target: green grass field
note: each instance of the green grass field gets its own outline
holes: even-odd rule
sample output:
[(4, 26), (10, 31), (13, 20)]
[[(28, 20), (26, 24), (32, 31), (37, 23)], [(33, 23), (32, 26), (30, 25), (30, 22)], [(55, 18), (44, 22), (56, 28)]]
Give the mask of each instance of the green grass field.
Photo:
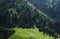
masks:
[(45, 34), (44, 36), (43, 32), (39, 32), (37, 28), (32, 29), (31, 27), (31, 29), (27, 28), (29, 29), (23, 28), (16, 28), (18, 27), (11, 29), (16, 31), (15, 32), (11, 37), (10, 35), (9, 39), (53, 39), (52, 35), (51, 37), (48, 37), (50, 36)]

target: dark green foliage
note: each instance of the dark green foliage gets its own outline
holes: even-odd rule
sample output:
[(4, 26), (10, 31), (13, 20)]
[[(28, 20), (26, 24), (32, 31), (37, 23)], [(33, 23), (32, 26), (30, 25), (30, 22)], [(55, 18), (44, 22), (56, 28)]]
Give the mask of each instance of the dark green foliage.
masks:
[(12, 35), (15, 31), (4, 28), (0, 27), (0, 39), (8, 39), (8, 37)]
[[(19, 25), (27, 27), (32, 27), (33, 25), (33, 21), (32, 17), (33, 19), (32, 15), (34, 15), (34, 14), (31, 9), (33, 9), (26, 3), (28, 2), (24, 2), (24, 0), (23, 1), (21, 0), (19, 1), (20, 0), (15, 1), (17, 0), (14, 0), (14, 2), (11, 0), (4, 0), (6, 1), (0, 0), (3, 2), (0, 8), (4, 8), (2, 9), (4, 10), (0, 9), (1, 14), (0, 12), (0, 19), (1, 17), (0, 21), (0, 25), (3, 27), (11, 28), (16, 26), (17, 25), (21, 26)], [(6, 3), (4, 2), (7, 1)], [(14, 6), (13, 7), (13, 5), (14, 5)]]

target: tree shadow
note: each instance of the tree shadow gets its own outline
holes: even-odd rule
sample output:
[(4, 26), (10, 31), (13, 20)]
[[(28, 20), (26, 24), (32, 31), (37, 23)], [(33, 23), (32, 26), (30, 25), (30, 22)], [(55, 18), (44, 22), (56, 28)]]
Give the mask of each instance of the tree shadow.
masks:
[(9, 37), (13, 34), (14, 34), (15, 31), (14, 30), (10, 30), (5, 28), (0, 27), (0, 39), (8, 39), (8, 37)]

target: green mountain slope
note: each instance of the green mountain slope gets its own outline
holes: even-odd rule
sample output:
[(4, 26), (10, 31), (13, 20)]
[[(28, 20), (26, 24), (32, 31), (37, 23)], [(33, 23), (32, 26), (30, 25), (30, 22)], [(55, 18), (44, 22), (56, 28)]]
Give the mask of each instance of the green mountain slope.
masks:
[[(48, 16), (41, 11), (37, 9), (36, 7), (33, 6), (32, 4), (27, 1), (27, 0), (0, 0), (0, 27), (3, 27), (3, 28), (13, 29), (15, 32), (11, 37), (9, 37), (9, 39), (15, 39), (15, 36), (16, 36), (16, 39), (19, 39), (19, 38), (17, 38), (17, 37), (21, 37), (20, 39), (30, 39), (30, 37), (26, 35), (26, 36), (25, 35), (23, 35), (26, 32), (27, 34), (35, 33), (35, 35), (31, 39), (40, 39), (40, 33), (42, 36), (41, 37), (42, 39), (45, 39), (45, 35), (42, 34), (42, 33), (39, 32), (39, 31), (43, 32), (45, 34), (47, 33), (48, 35), (46, 35), (47, 39), (50, 38), (50, 39), (54, 39), (52, 37), (49, 37), (49, 36), (55, 36), (56, 33), (58, 33), (59, 34), (60, 32), (59, 31), (60, 30), (60, 27), (58, 29), (57, 28), (55, 29), (55, 28), (57, 25), (55, 26), (55, 23), (56, 23), (55, 20), (54, 20)], [(38, 30), (34, 28), (34, 25), (37, 25), (35, 27), (37, 27), (38, 28)], [(32, 32), (30, 31), (32, 27)], [(19, 27), (19, 28), (15, 28), (15, 27)], [(24, 28), (26, 28), (25, 30)], [(25, 38), (27, 36), (27, 38)], [(37, 38), (35, 38), (36, 36)], [(42, 38), (43, 36), (44, 38)], [(37, 35), (38, 35), (38, 38)], [(37, 30), (35, 31), (35, 30)], [(38, 30), (40, 30), (38, 31)], [(25, 32), (23, 33), (23, 32)], [(50, 35), (48, 36), (48, 35)], [(51, 26), (50, 25), (51, 25)], [(15, 29), (14, 28), (15, 28)], [(21, 31), (21, 32), (20, 31)], [(7, 32), (6, 32), (7, 33)], [(20, 32), (20, 33), (19, 32)], [(17, 35), (17, 36), (16, 36)]]

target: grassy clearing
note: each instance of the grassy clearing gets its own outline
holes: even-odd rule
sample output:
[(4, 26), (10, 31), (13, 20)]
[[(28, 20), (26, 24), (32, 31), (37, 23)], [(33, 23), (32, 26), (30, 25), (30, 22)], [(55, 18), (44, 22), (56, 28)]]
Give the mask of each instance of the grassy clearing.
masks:
[(53, 37), (49, 37), (48, 35), (43, 35), (43, 32), (39, 32), (37, 28), (33, 29), (32, 28), (30, 29), (23, 28), (25, 29), (21, 28), (16, 28), (18, 27), (12, 29), (16, 31), (15, 32), (11, 37), (10, 35), (9, 39), (53, 39)]

